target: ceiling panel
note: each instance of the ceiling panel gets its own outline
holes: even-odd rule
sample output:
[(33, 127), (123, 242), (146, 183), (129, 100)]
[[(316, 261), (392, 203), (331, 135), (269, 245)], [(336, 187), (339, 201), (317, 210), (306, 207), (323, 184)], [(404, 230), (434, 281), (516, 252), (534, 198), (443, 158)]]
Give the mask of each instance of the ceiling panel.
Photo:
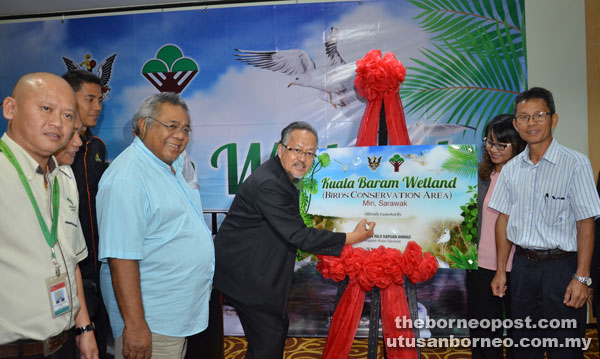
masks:
[(38, 17), (77, 14), (132, 10), (164, 6), (168, 7), (185, 6), (198, 6), (231, 3), (255, 2), (257, 0), (251, 1), (239, 1), (217, 0), (205, 1), (159, 0), (0, 0), (0, 19), (12, 19)]

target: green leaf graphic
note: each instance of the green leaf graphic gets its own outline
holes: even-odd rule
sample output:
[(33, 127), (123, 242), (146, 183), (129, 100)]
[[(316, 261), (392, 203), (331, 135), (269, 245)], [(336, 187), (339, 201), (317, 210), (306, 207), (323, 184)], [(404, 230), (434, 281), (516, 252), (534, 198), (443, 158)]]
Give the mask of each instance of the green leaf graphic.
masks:
[(162, 47), (157, 54), (156, 58), (164, 61), (167, 65), (170, 70), (173, 63), (178, 59), (184, 56), (179, 48), (173, 45), (167, 45)]
[(179, 58), (173, 65), (171, 69), (172, 72), (185, 71), (198, 71), (198, 67), (194, 61), (188, 58)]
[(142, 70), (142, 73), (147, 73), (164, 72), (168, 72), (168, 68), (166, 64), (163, 61), (154, 59), (153, 60), (149, 60), (144, 66)]
[(407, 113), (429, 118), (433, 123), (442, 119), (446, 122), (467, 125), (479, 128), (499, 113), (511, 112), (513, 101), (516, 95), (527, 87), (525, 54), (524, 1), (490, 0), (454, 0), (450, 1), (408, 0), (422, 11), (415, 18), (423, 29), (432, 35), (433, 48), (421, 49), (424, 59), (411, 58), (417, 66), (407, 67), (407, 76), (400, 89), (400, 94), (405, 104)]

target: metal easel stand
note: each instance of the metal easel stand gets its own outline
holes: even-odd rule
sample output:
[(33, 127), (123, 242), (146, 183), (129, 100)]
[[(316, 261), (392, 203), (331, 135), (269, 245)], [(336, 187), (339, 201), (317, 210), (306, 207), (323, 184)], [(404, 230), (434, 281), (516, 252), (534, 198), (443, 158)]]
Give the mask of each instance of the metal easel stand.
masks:
[[(381, 317), (381, 301), (380, 290), (378, 287), (374, 287), (371, 291), (371, 304), (368, 341), (368, 352), (367, 359), (377, 359), (379, 328), (379, 320)], [(406, 279), (405, 284), (405, 292), (406, 292), (410, 315), (413, 321), (418, 318), (417, 299), (417, 294), (416, 285)], [(339, 283), (336, 298), (336, 303), (336, 308), (348, 284), (348, 278), (347, 278)], [(419, 339), (419, 329), (413, 328), (415, 339)], [(384, 342), (384, 358), (387, 358), (385, 340)], [(421, 356), (420, 348), (417, 347), (418, 358)]]
[[(369, 327), (368, 346), (368, 354), (367, 359), (377, 359), (378, 340), (379, 332), (379, 320), (381, 317), (381, 302), (380, 289), (375, 286), (371, 291), (371, 307)], [(405, 277), (405, 290), (407, 297), (410, 315), (413, 320), (418, 319), (417, 298), (417, 294), (416, 285), (411, 282)], [(379, 146), (384, 146), (388, 144), (388, 135), (384, 102), (382, 101), (379, 124), (378, 143)], [(348, 284), (348, 278), (338, 283), (338, 288), (335, 305), (337, 307), (342, 295)], [(419, 329), (413, 329), (415, 340), (419, 338)], [(385, 340), (384, 342), (384, 358), (387, 358)], [(420, 348), (416, 347), (419, 359), (421, 353)]]

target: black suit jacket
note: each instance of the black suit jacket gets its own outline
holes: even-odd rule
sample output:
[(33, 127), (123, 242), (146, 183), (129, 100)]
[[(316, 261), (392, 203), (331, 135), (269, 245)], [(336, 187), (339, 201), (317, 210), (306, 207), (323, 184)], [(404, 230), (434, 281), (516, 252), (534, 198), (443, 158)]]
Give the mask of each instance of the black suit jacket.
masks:
[(214, 287), (226, 295), (242, 303), (258, 310), (284, 317), (293, 277), (296, 252), (297, 248), (313, 253), (339, 256), (345, 242), (345, 234), (306, 227), (299, 212), (299, 193), (290, 180), (288, 175), (283, 168), (278, 157), (273, 157), (254, 171), (242, 184), (231, 206), (227, 216), (221, 225), (215, 240), (215, 255), (216, 265), (214, 279)]

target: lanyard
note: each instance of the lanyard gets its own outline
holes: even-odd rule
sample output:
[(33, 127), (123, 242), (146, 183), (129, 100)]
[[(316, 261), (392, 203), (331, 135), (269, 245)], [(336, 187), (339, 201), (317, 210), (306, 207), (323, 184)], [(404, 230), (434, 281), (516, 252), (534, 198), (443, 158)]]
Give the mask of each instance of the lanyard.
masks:
[(52, 252), (51, 257), (55, 267), (56, 275), (60, 276), (60, 271), (56, 257), (54, 247), (57, 242), (57, 229), (59, 213), (59, 203), (60, 191), (57, 177), (55, 177), (52, 189), (52, 201), (53, 213), (51, 232), (50, 233), (42, 215), (27, 178), (24, 173), (20, 165), (11, 150), (1, 138), (0, 140), (0, 149), (6, 156), (10, 163), (14, 166), (27, 193), (35, 212), (40, 226), (45, 239)]

